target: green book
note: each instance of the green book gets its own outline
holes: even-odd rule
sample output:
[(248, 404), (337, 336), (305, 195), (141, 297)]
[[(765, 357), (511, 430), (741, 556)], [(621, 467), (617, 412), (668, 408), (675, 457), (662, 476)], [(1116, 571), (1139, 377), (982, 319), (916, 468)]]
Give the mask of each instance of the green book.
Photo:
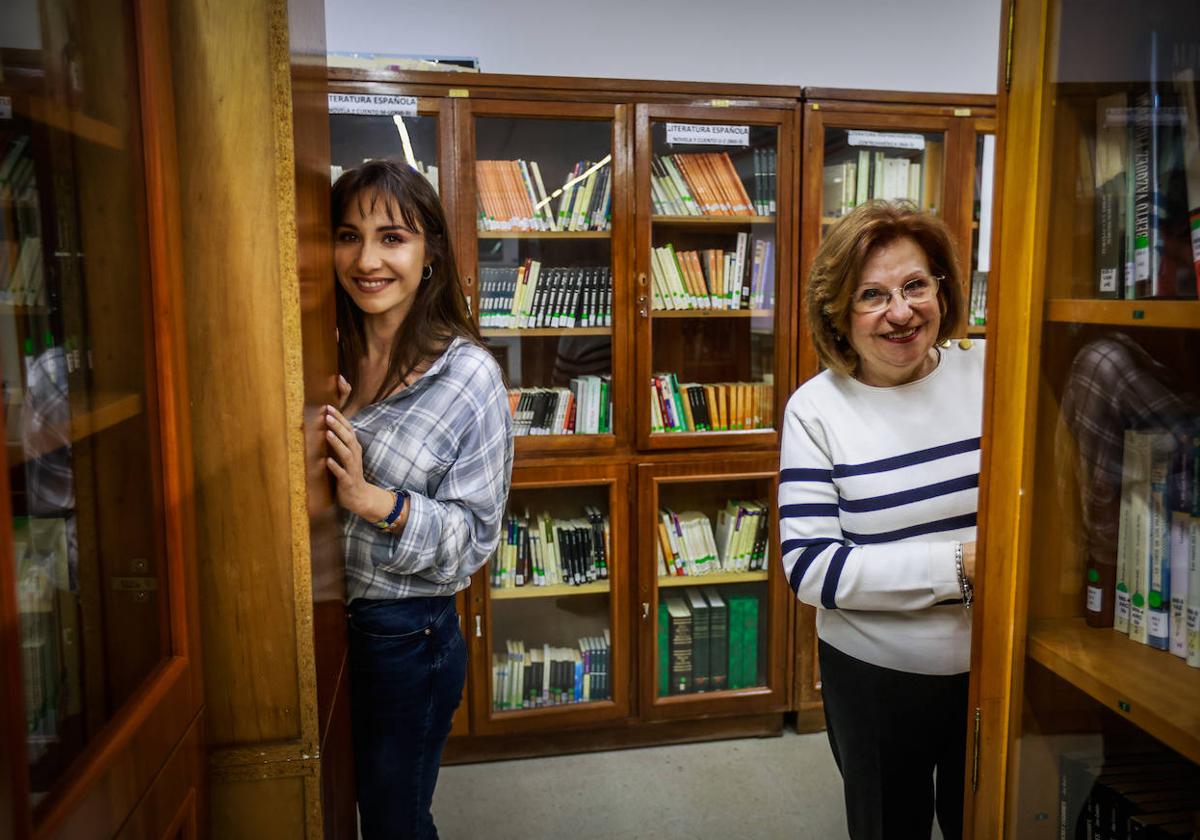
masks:
[(658, 608), (657, 649), (658, 667), (658, 696), (667, 696), (670, 692), (670, 650), (669, 637), (670, 619), (668, 609), (665, 601), (660, 601)]
[(670, 671), (670, 694), (689, 693), (692, 689), (692, 636), (691, 613), (683, 599), (677, 596), (670, 596), (666, 600), (669, 619)]
[(708, 602), (709, 612), (709, 643), (710, 689), (716, 691), (728, 689), (729, 629), (727, 606), (716, 589), (710, 588), (702, 591)]
[(744, 628), (745, 596), (729, 596), (727, 604), (729, 633), (728, 640), (728, 668), (729, 686), (732, 690), (746, 687), (744, 668)]
[(687, 588), (685, 592), (685, 599), (692, 616), (692, 683), (693, 691), (702, 692), (710, 690), (710, 625), (708, 604), (699, 589)]

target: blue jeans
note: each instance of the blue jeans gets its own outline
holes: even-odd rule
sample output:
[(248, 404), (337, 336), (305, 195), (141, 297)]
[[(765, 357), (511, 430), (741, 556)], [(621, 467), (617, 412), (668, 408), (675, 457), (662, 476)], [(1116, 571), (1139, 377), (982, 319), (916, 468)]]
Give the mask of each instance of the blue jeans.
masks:
[(348, 624), (352, 719), (358, 803), (363, 840), (382, 838), (437, 838), (430, 809), (442, 754), (464, 686), (467, 661), (466, 644), (460, 632), (453, 596), (374, 601), (359, 599), (348, 605)]

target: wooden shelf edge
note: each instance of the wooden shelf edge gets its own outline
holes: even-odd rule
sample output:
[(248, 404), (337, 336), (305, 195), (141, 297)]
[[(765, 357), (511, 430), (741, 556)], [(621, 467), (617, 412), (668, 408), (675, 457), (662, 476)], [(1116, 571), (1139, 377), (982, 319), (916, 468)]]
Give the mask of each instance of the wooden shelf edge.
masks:
[(660, 589), (674, 587), (748, 583), (768, 580), (769, 572), (761, 569), (761, 571), (718, 573), (694, 576), (658, 576), (657, 585)]
[(1096, 324), (1131, 327), (1155, 327), (1189, 329), (1200, 329), (1200, 300), (1113, 300), (1052, 298), (1047, 301), (1045, 309), (1045, 319), (1051, 322)]
[(610, 592), (609, 580), (577, 585), (564, 584), (545, 586), (525, 586), (508, 589), (504, 588), (488, 588), (492, 600), (507, 600), (572, 596), (596, 594), (606, 594)]
[(655, 309), (651, 313), (652, 319), (717, 318), (733, 318), (774, 317), (775, 311), (768, 309), (731, 310), (715, 309), (687, 309), (683, 310)]
[(476, 230), (477, 239), (611, 239), (611, 230), (603, 231), (486, 231)]
[(562, 336), (612, 336), (612, 327), (596, 327), (576, 328), (481, 328), (480, 333), (485, 338), (510, 338), (533, 337)]
[(1200, 705), (1194, 702), (1200, 695), (1200, 669), (1190, 668), (1180, 657), (1133, 642), (1110, 628), (1090, 628), (1081, 618), (1041, 620), (1032, 624), (1028, 637), (1028, 656), (1192, 761), (1200, 764)]
[[(74, 444), (141, 414), (143, 410), (142, 394), (134, 392), (115, 394), (101, 394), (93, 397), (94, 408), (85, 413), (71, 414), (69, 441)], [(9, 468), (21, 465), (29, 459), (20, 445), (9, 443), (7, 448)]]
[(774, 224), (776, 216), (747, 215), (700, 215), (696, 216), (686, 215), (682, 216), (668, 215), (651, 215), (652, 223), (659, 224), (682, 225), (686, 224), (705, 225), (740, 224)]

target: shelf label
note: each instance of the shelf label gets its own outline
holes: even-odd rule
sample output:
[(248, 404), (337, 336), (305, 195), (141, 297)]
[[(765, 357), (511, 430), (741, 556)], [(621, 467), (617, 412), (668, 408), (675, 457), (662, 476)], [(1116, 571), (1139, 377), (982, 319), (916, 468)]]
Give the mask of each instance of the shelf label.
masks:
[(0, 119), (11, 119), (13, 111), (12, 108), (12, 101), (11, 97), (5, 96), (0, 96)]
[(343, 114), (385, 116), (417, 116), (417, 97), (388, 95), (342, 94), (332, 93), (328, 95), (328, 108), (330, 114)]
[(666, 123), (666, 142), (673, 145), (679, 144), (738, 146), (745, 147), (749, 146), (749, 125), (725, 125)]
[(916, 150), (925, 150), (925, 136), (921, 134), (868, 131), (864, 130), (847, 130), (847, 143), (852, 146), (867, 146)]

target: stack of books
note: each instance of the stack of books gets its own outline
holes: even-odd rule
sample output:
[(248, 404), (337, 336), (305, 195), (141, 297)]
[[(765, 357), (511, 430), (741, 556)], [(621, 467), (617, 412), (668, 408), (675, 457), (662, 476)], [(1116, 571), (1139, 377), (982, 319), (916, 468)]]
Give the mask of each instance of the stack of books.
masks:
[(870, 200), (908, 200), (920, 206), (926, 198), (927, 191), (932, 192), (932, 187), (925, 184), (926, 173), (921, 163), (904, 156), (891, 156), (881, 151), (858, 150), (857, 161), (847, 161), (826, 165), (824, 169), (822, 214), (826, 218), (843, 216), (856, 206)]
[(514, 436), (541, 435), (579, 435), (612, 433), (611, 376), (584, 375), (570, 379), (569, 387), (531, 388), (510, 389), (508, 393)]
[(754, 238), (743, 232), (737, 234), (735, 250), (703, 249), (694, 251), (676, 250), (673, 244), (653, 248), (651, 266), (653, 308), (657, 310), (687, 310), (696, 309), (727, 310), (772, 308), (774, 304), (774, 244), (771, 240)]
[(490, 561), (490, 586), (495, 589), (508, 589), (529, 586), (579, 585), (608, 579), (611, 550), (611, 534), (608, 516), (595, 506), (585, 506), (580, 517), (569, 519), (559, 519), (546, 512), (510, 516), (506, 517), (504, 537)]
[(968, 315), (968, 324), (974, 326), (986, 326), (987, 288), (989, 272), (977, 271), (973, 273), (971, 282)]
[(1059, 758), (1059, 838), (1077, 838), (1152, 838), (1164, 840), (1191, 839), (1200, 818), (1200, 776), (1195, 765), (1183, 761), (1173, 754), (1157, 751), (1115, 753), (1106, 755), (1090, 750), (1063, 753)]
[(652, 432), (726, 431), (772, 428), (773, 398), (773, 386), (770, 382), (748, 383), (680, 384), (675, 373), (659, 373), (652, 377), (650, 385), (651, 390)]
[(1094, 153), (1094, 205), (1095, 295), (1100, 298), (1196, 298), (1200, 277), (1200, 151), (1200, 107), (1196, 72), (1189, 68), (1180, 71), (1168, 84), (1155, 83), (1133, 95), (1123, 91), (1097, 99)]
[(604, 630), (602, 635), (586, 636), (579, 639), (577, 648), (558, 647), (547, 644), (530, 645), (523, 641), (506, 640), (504, 653), (492, 653), (492, 702), (494, 711), (520, 710), (567, 704), (592, 702), (612, 699), (609, 672), (611, 643), (609, 630)]
[(764, 202), (764, 198), (751, 199), (727, 152), (705, 152), (655, 156), (652, 162), (651, 185), (653, 211), (655, 215), (700, 216), (712, 215), (725, 216), (753, 215), (760, 210), (770, 206), (774, 196)]
[[(503, 231), (600, 231), (609, 229), (611, 221), (611, 168), (608, 157), (600, 162), (581, 161), (575, 165), (563, 187), (551, 196), (547, 194), (537, 162), (520, 160), (481, 160), (476, 162), (476, 181), (478, 201), (478, 230), (482, 232)], [(553, 197), (559, 197), (557, 211), (550, 206)]]
[(527, 259), (518, 267), (483, 267), (480, 273), (480, 327), (502, 329), (605, 327), (612, 325), (612, 277), (610, 268), (605, 266), (585, 267), (544, 267), (539, 260)]
[(1113, 627), (1132, 641), (1175, 654), (1193, 667), (1200, 667), (1200, 569), (1194, 559), (1200, 555), (1200, 420), (1195, 420), (1193, 437), (1181, 441), (1178, 436), (1164, 429), (1126, 430), (1124, 435), (1115, 592), (1105, 591), (1103, 576), (1094, 566), (1089, 566), (1087, 586), (1087, 616), (1090, 623), (1097, 624), (1105, 601), (1114, 599)]
[(765, 500), (731, 500), (718, 512), (715, 532), (710, 518), (699, 511), (676, 512), (669, 508), (661, 508), (657, 544), (659, 576), (699, 576), (716, 573), (761, 571), (767, 569), (769, 536), (769, 507)]
[(39, 204), (33, 157), (27, 136), (21, 135), (10, 142), (0, 161), (0, 302), (32, 306), (45, 304), (44, 275)]
[(669, 595), (659, 602), (657, 640), (659, 696), (746, 688), (762, 684), (763, 666), (759, 641), (759, 597), (752, 595), (724, 595), (715, 587), (689, 588), (680, 595)]

